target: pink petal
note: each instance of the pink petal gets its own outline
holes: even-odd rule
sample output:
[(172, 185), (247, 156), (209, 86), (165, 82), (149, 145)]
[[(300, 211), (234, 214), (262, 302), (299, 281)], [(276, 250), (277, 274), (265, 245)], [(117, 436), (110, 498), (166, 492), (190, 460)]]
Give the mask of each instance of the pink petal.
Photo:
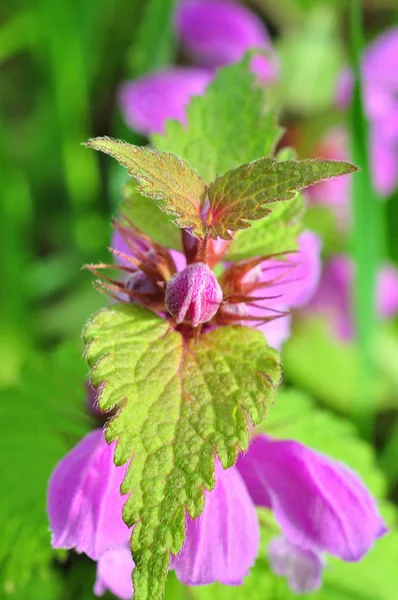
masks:
[(94, 594), (101, 597), (108, 590), (117, 597), (123, 600), (130, 600), (133, 595), (132, 573), (134, 566), (130, 551), (128, 547), (121, 547), (108, 550), (99, 558), (97, 565), (97, 575), (94, 587)]
[[(214, 67), (218, 67), (236, 62), (241, 59), (248, 50), (256, 48), (272, 50), (270, 38), (261, 20), (252, 12), (240, 4), (223, 0), (186, 0), (181, 3), (176, 15), (176, 24), (177, 32), (189, 54), (195, 59), (198, 64)], [(278, 66), (274, 56), (257, 56), (252, 63), (252, 70), (264, 81), (273, 81), (278, 73)]]
[(163, 133), (166, 120), (171, 119), (179, 121), (185, 124), (186, 118), (186, 107), (193, 96), (202, 95), (212, 78), (212, 74), (204, 69), (190, 67), (184, 68), (180, 67), (154, 73), (124, 84), (121, 88), (119, 97), (121, 109), (127, 123), (133, 130), (145, 135), (149, 135), (153, 133)]
[(308, 593), (318, 590), (322, 585), (322, 578), (324, 562), (319, 554), (295, 546), (282, 537), (277, 537), (271, 541), (268, 548), (269, 558), (272, 570), (278, 575), (288, 579), (289, 586), (292, 591), (298, 594)]
[(205, 493), (205, 509), (201, 516), (194, 520), (187, 518), (186, 540), (182, 551), (173, 561), (172, 568), (175, 568), (177, 576), (185, 585), (203, 585), (218, 581), (227, 585), (239, 585), (247, 574), (256, 557), (259, 544), (259, 528), (255, 508), (239, 473), (235, 468), (224, 470), (218, 462), (216, 468), (216, 485), (213, 491)]
[(130, 536), (129, 528), (122, 521), (122, 509), (126, 498), (121, 495), (120, 488), (128, 466), (116, 467), (113, 462), (114, 444), (108, 445), (105, 440), (101, 429), (97, 429), (86, 436), (58, 463), (49, 481), (47, 507), (52, 535), (52, 547), (57, 548), (75, 548), (77, 552), (83, 552), (96, 561), (110, 547), (127, 544)]
[(253, 440), (248, 452), (238, 460), (237, 466), (252, 496), (261, 499), (264, 492), (269, 496), (274, 514), (284, 536), (291, 544), (316, 553), (327, 552), (347, 561), (357, 561), (372, 548), (376, 539), (386, 532), (383, 521), (379, 514), (376, 502), (357, 475), (344, 465), (310, 449), (298, 442), (287, 440), (274, 440), (262, 435)]

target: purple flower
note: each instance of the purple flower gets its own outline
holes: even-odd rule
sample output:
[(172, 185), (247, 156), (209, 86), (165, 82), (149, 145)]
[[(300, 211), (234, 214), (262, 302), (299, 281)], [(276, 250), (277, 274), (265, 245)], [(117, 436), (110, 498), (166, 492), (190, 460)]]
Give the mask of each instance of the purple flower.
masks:
[[(327, 206), (330, 208), (336, 217), (337, 223), (342, 231), (347, 230), (351, 223), (351, 208), (350, 204), (351, 192), (351, 175), (347, 175), (327, 180), (308, 188), (305, 193), (311, 204), (317, 204)], [(344, 128), (334, 128), (327, 133), (315, 150), (313, 154), (317, 157), (333, 159), (338, 160), (349, 161), (350, 157), (348, 149), (348, 135)]]
[(288, 440), (274, 440), (262, 435), (254, 438), (248, 452), (238, 459), (237, 467), (255, 504), (272, 509), (284, 537), (272, 541), (269, 548), (271, 566), (277, 574), (287, 577), (291, 588), (298, 593), (319, 588), (324, 552), (346, 561), (358, 561), (373, 547), (375, 540), (386, 533), (386, 528), (378, 512), (376, 503), (358, 476), (341, 463), (326, 457), (297, 442)]
[(181, 39), (187, 50), (197, 63), (199, 67), (176, 67), (154, 73), (126, 83), (121, 88), (119, 97), (121, 109), (127, 124), (134, 130), (145, 135), (156, 133), (163, 133), (166, 120), (171, 119), (186, 123), (186, 107), (193, 96), (203, 94), (207, 86), (213, 78), (216, 68), (238, 61), (249, 50), (255, 48), (267, 50), (268, 56), (259, 55), (252, 58), (251, 69), (262, 83), (268, 83), (275, 80), (278, 72), (278, 66), (269, 36), (264, 26), (254, 13), (241, 5), (222, 0), (189, 0), (181, 3), (177, 10), (175, 19), (177, 34)]
[[(169, 313), (176, 318), (177, 323), (191, 322), (194, 327), (212, 320), (211, 327), (232, 323), (258, 327), (263, 333), (269, 345), (279, 349), (290, 334), (290, 321), (289, 310), (301, 307), (308, 303), (318, 287), (321, 270), (321, 242), (317, 235), (309, 231), (304, 231), (299, 237), (299, 250), (295, 253), (287, 253), (285, 260), (271, 257), (263, 259), (261, 257), (227, 264), (224, 272), (218, 282), (208, 265), (198, 262), (187, 265), (186, 257), (180, 252), (174, 250), (170, 251), (176, 273), (166, 283), (165, 305)], [(222, 260), (230, 242), (219, 239), (209, 241), (208, 250), (208, 261), (211, 266)], [(127, 257), (133, 253), (133, 244), (127, 245), (125, 240), (117, 230), (113, 237), (113, 246), (117, 260), (127, 264)], [(156, 287), (149, 286), (140, 301), (149, 306), (149, 300), (155, 298)], [(191, 239), (196, 245), (196, 240), (184, 232), (187, 244)], [(166, 316), (164, 309), (161, 314)]]
[(257, 48), (267, 50), (270, 56), (256, 56), (252, 64), (252, 70), (258, 75), (259, 79), (265, 82), (273, 81), (277, 75), (278, 67), (274, 57), (270, 38), (261, 20), (252, 12), (240, 4), (226, 0), (185, 0), (180, 4), (176, 14), (176, 26), (177, 32), (184, 46), (191, 57), (200, 65), (216, 68), (239, 61), (248, 50)]
[(120, 515), (125, 501), (120, 492), (120, 486), (125, 475), (127, 466), (116, 468), (113, 463), (114, 444), (108, 446), (104, 440), (102, 430), (97, 429), (86, 436), (56, 467), (49, 482), (48, 499), (48, 510), (52, 535), (52, 547), (57, 548), (76, 548), (77, 552), (83, 552), (95, 561), (110, 548), (125, 545), (129, 537), (129, 530), (120, 518), (115, 519), (115, 515)]
[(315, 591), (321, 588), (323, 571), (325, 562), (319, 554), (291, 544), (288, 540), (280, 536), (273, 539), (270, 543), (268, 549), (269, 560), (273, 572), (279, 576), (287, 578), (290, 589), (297, 594), (301, 594)]
[[(95, 594), (100, 595), (108, 589), (122, 599), (130, 599), (132, 592), (131, 573), (134, 567), (129, 548), (130, 529), (122, 522), (122, 508), (126, 498), (121, 495), (120, 486), (128, 466), (118, 467), (113, 464), (114, 444), (108, 446), (100, 429), (92, 432), (64, 457), (56, 467), (49, 482), (47, 507), (52, 535), (53, 548), (75, 548), (77, 552), (84, 552), (91, 558), (97, 561), (97, 577), (94, 588)], [(180, 554), (172, 559), (171, 568), (175, 569), (179, 579), (189, 585), (199, 585), (219, 581), (226, 584), (240, 584), (254, 562), (259, 546), (259, 529), (254, 505), (236, 468), (224, 471), (216, 461), (216, 486), (212, 492), (205, 492), (206, 500), (205, 508), (200, 518), (193, 520), (187, 517), (186, 541)]]
[[(259, 548), (259, 528), (254, 505), (271, 507), (284, 537), (273, 540), (269, 548), (271, 566), (277, 574), (288, 577), (290, 585), (295, 591), (308, 591), (319, 587), (325, 551), (347, 561), (359, 560), (386, 531), (374, 501), (358, 477), (345, 466), (293, 441), (279, 441), (259, 435), (253, 441), (247, 453), (238, 459), (237, 466), (224, 471), (216, 460), (216, 484), (213, 491), (205, 493), (205, 510), (195, 521), (187, 517), (186, 538), (182, 551), (172, 559), (170, 568), (175, 569), (178, 578), (187, 585), (202, 585), (217, 581), (229, 585), (240, 584), (254, 562)], [(114, 445), (107, 446), (101, 430), (96, 430), (84, 438), (55, 468), (48, 488), (48, 508), (53, 547), (74, 548), (97, 561), (97, 577), (94, 590), (98, 596), (108, 589), (122, 599), (130, 598), (132, 591), (131, 573), (134, 567), (128, 547), (130, 531), (121, 518), (124, 499), (120, 493), (120, 485), (127, 467), (116, 467), (112, 461)]]
[(178, 67), (154, 73), (126, 83), (121, 87), (119, 98), (122, 111), (128, 125), (134, 130), (146, 136), (155, 133), (163, 134), (166, 120), (173, 119), (185, 123), (185, 110), (192, 97), (203, 94), (212, 77), (212, 73), (204, 69), (192, 67)]
[(213, 491), (205, 493), (205, 510), (197, 520), (187, 519), (186, 539), (182, 552), (173, 560), (172, 565), (180, 581), (188, 585), (202, 585), (218, 581), (227, 585), (239, 585), (248, 573), (257, 556), (259, 544), (259, 528), (254, 504), (237, 469), (224, 470), (216, 460), (216, 485)]
[(98, 559), (97, 566), (97, 575), (94, 587), (94, 591), (95, 595), (100, 596), (104, 595), (107, 590), (111, 591), (114, 595), (123, 600), (131, 600), (133, 593), (132, 579), (131, 575), (134, 568), (134, 564), (127, 542), (124, 547), (112, 548), (108, 550)]
[[(222, 310), (235, 312), (240, 317), (239, 321), (248, 326), (256, 326), (263, 332), (268, 344), (279, 350), (290, 335), (290, 317), (288, 313), (290, 309), (302, 307), (309, 302), (318, 287), (321, 271), (321, 242), (317, 235), (309, 231), (304, 231), (299, 237), (299, 249), (297, 253), (287, 255), (287, 260), (272, 258), (263, 261), (247, 272), (241, 281), (241, 290), (248, 293), (256, 292), (246, 304), (230, 305), (226, 304)], [(233, 263), (231, 269), (235, 268)]]
[[(383, 33), (368, 46), (363, 56), (362, 63), (362, 71), (365, 109), (370, 122), (372, 170), (375, 187), (380, 194), (387, 196), (392, 193), (398, 183), (398, 27), (394, 27)], [(338, 103), (342, 106), (346, 106), (350, 101), (352, 95), (353, 79), (351, 71), (346, 68), (341, 75), (338, 90)]]
[[(328, 320), (332, 325), (335, 335), (343, 340), (351, 340), (354, 336), (353, 301), (354, 265), (351, 259), (344, 255), (336, 255), (326, 264), (318, 291), (308, 307), (311, 312), (317, 312), (327, 316)], [(390, 319), (398, 313), (398, 271), (392, 264), (385, 264), (379, 269), (376, 284), (376, 313), (380, 319)]]
[(181, 271), (177, 273), (167, 282), (165, 302), (168, 310), (176, 319), (177, 323), (189, 322), (195, 327), (210, 320), (216, 313), (223, 299), (223, 295), (222, 290), (215, 276), (206, 264), (199, 262), (189, 265)]

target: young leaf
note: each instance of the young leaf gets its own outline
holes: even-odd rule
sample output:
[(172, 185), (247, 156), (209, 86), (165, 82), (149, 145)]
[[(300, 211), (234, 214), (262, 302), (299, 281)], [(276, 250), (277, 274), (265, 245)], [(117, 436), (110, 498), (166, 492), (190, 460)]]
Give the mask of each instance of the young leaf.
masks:
[(87, 325), (84, 335), (88, 363), (92, 368), (91, 376), (93, 385), (101, 390), (99, 404), (103, 410), (119, 409), (108, 425), (106, 432), (108, 442), (118, 440), (115, 456), (116, 465), (132, 461), (122, 487), (125, 493), (132, 494), (125, 504), (123, 517), (126, 523), (134, 526), (131, 544), (135, 567), (133, 577), (136, 600), (158, 600), (162, 594), (171, 554), (178, 554), (183, 544), (185, 529), (185, 508), (193, 519), (200, 515), (204, 507), (203, 488), (210, 490), (214, 487), (214, 452), (218, 456), (224, 468), (232, 467), (239, 451), (247, 448), (249, 441), (249, 423), (258, 423), (263, 419), (267, 404), (273, 397), (280, 375), (277, 352), (268, 347), (262, 334), (252, 329), (240, 327), (225, 327), (203, 335), (196, 349), (193, 342), (185, 342), (179, 332), (166, 334), (169, 323), (139, 306), (120, 304), (98, 312)]
[(162, 201), (160, 206), (165, 212), (176, 216), (175, 223), (179, 227), (192, 229), (191, 233), (199, 237), (204, 235), (204, 226), (201, 219), (201, 212), (206, 195), (206, 185), (202, 178), (183, 160), (173, 154), (133, 145), (106, 137), (90, 139), (85, 145), (110, 155), (127, 168), (129, 174), (138, 180), (138, 191), (147, 197)]
[(123, 191), (123, 201), (120, 208), (120, 213), (128, 218), (140, 229), (156, 242), (166, 247), (182, 251), (182, 241), (181, 230), (174, 225), (170, 216), (164, 214), (156, 203), (152, 202), (142, 195), (138, 193), (133, 181), (129, 179), (125, 185)]
[(206, 218), (209, 234), (214, 238), (219, 236), (225, 239), (231, 239), (228, 229), (234, 231), (250, 227), (249, 221), (263, 218), (270, 212), (269, 208), (263, 205), (274, 202), (292, 199), (298, 191), (323, 180), (355, 171), (356, 167), (348, 163), (329, 160), (311, 160), (277, 162), (270, 158), (263, 158), (229, 171), (209, 185), (208, 194), (210, 205)]
[[(173, 152), (190, 163), (208, 183), (228, 170), (273, 153), (275, 147), (281, 136), (282, 129), (276, 125), (274, 114), (264, 109), (264, 91), (257, 85), (255, 77), (249, 70), (249, 59), (245, 58), (242, 62), (218, 70), (216, 77), (208, 87), (204, 95), (194, 97), (187, 109), (187, 127), (176, 121), (169, 121), (166, 125), (166, 136), (152, 135), (152, 143), (157, 149)], [(239, 123), (236, 121), (239, 114)]]
[(305, 209), (305, 202), (302, 194), (297, 194), (293, 199), (275, 204), (271, 213), (266, 219), (251, 222), (251, 227), (237, 231), (227, 254), (227, 260), (239, 260), (256, 256), (267, 255), (282, 252), (298, 250), (298, 237), (303, 229), (302, 216)]

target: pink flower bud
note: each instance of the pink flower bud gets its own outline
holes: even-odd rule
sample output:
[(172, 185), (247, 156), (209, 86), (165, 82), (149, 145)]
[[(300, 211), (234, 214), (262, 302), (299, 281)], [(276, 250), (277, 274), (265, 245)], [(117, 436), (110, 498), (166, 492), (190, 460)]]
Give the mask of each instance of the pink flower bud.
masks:
[(137, 271), (129, 277), (126, 283), (126, 290), (133, 292), (137, 292), (140, 294), (147, 294), (149, 295), (158, 293), (159, 289), (155, 282), (148, 277), (145, 273), (141, 271)]
[(214, 274), (206, 264), (202, 263), (194, 263), (174, 275), (168, 282), (166, 288), (166, 305), (169, 312), (176, 318), (178, 323), (189, 322), (195, 327), (210, 320), (216, 313), (219, 307), (223, 297), (221, 288)]

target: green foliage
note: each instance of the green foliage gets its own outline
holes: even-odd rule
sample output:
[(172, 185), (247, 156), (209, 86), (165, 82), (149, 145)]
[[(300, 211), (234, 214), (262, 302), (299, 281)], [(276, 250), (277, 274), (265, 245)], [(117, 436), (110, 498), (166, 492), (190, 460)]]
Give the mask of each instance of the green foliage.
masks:
[(19, 587), (40, 578), (39, 573), (45, 572), (53, 556), (45, 507), (48, 478), (57, 461), (62, 458), (74, 443), (89, 430), (91, 424), (84, 412), (84, 365), (78, 348), (64, 347), (50, 359), (38, 356), (32, 359), (24, 371), (21, 385), (15, 388), (2, 391), (2, 401), (0, 405), (0, 416), (3, 427), (0, 443), (2, 485), (5, 492), (0, 495), (1, 534), (0, 541), (0, 578), (5, 589), (18, 591)]
[[(86, 145), (110, 155), (118, 160), (139, 183), (138, 189), (144, 196), (162, 201), (161, 207), (165, 212), (178, 216), (174, 223), (179, 227), (191, 229), (192, 234), (202, 238), (206, 235), (216, 238), (232, 239), (229, 229), (233, 231), (250, 227), (249, 220), (258, 220), (268, 215), (271, 211), (265, 204), (293, 199), (299, 190), (329, 178), (352, 172), (357, 169), (348, 163), (336, 161), (318, 160), (309, 160), (299, 161), (285, 160), (278, 162), (270, 158), (263, 158), (231, 170), (219, 177), (207, 187), (202, 178), (183, 160), (173, 154), (136, 146), (107, 138), (96, 138), (89, 141)], [(209, 208), (203, 223), (202, 215), (205, 199), (208, 194)]]
[(175, 221), (176, 225), (183, 228), (192, 228), (193, 235), (204, 236), (204, 227), (201, 217), (201, 212), (206, 196), (206, 185), (202, 178), (190, 167), (188, 163), (173, 154), (159, 151), (148, 148), (135, 146), (124, 142), (104, 137), (89, 140), (86, 145), (110, 155), (127, 168), (129, 174), (139, 181), (137, 190), (148, 198), (162, 200), (161, 208), (167, 213), (172, 214), (178, 217)]
[(361, 69), (362, 54), (365, 44), (363, 30), (363, 14), (362, 1), (352, 0), (350, 7), (350, 22), (351, 44), (354, 72), (354, 80), (353, 101), (351, 111), (352, 155), (361, 167), (360, 177), (354, 178), (352, 192), (353, 222), (354, 226), (352, 246), (356, 265), (356, 285), (354, 289), (354, 317), (359, 342), (361, 366), (361, 376), (358, 382), (358, 392), (352, 407), (354, 416), (365, 434), (369, 436), (372, 434), (374, 405), (374, 398), (369, 391), (372, 373), (371, 349), (375, 333), (376, 319), (376, 278), (382, 255), (383, 224), (380, 219), (382, 210), (380, 199), (373, 188), (368, 145), (369, 136), (367, 120), (363, 103), (363, 95)]
[(203, 488), (210, 490), (214, 487), (214, 450), (225, 469), (233, 465), (239, 451), (248, 448), (250, 422), (257, 424), (263, 419), (267, 404), (272, 398), (280, 377), (277, 351), (268, 348), (262, 333), (243, 327), (225, 327), (203, 335), (196, 349), (192, 340), (185, 344), (179, 332), (166, 334), (168, 323), (139, 306), (119, 304), (98, 312), (87, 325), (84, 333), (93, 386), (101, 388), (99, 403), (103, 410), (121, 409), (109, 422), (106, 432), (108, 442), (118, 439), (115, 455), (115, 464), (122, 464), (133, 458), (122, 487), (124, 492), (132, 494), (125, 505), (123, 517), (127, 525), (135, 524), (131, 542), (135, 566), (133, 577), (136, 600), (157, 600), (161, 596), (169, 563), (169, 553), (178, 553), (184, 543), (185, 508), (191, 517), (198, 517), (204, 508)]
[(188, 162), (208, 183), (228, 170), (273, 153), (282, 131), (276, 124), (274, 116), (271, 112), (264, 109), (264, 95), (260, 87), (256, 85), (255, 77), (248, 71), (249, 59), (245, 58), (242, 62), (219, 70), (214, 80), (208, 87), (204, 95), (193, 98), (187, 109), (187, 127), (176, 121), (169, 121), (166, 125), (166, 136), (152, 135), (153, 145), (161, 150), (172, 152)]
[(174, 51), (174, 45), (173, 16), (176, 0), (148, 0), (145, 4), (145, 12), (135, 39), (135, 43), (130, 55), (131, 74), (135, 77), (139, 77), (153, 70), (158, 69), (172, 62)]
[(335, 9), (330, 2), (322, 4), (320, 0), (315, 0), (314, 5), (298, 26), (289, 28), (285, 35), (277, 39), (277, 52), (282, 64), (279, 86), (280, 101), (288, 110), (305, 113), (313, 117), (318, 112), (324, 115), (324, 111), (335, 103), (336, 81), (344, 65), (344, 57), (342, 45), (339, 35), (339, 26)]
[(136, 187), (133, 181), (129, 180), (124, 187), (124, 199), (120, 209), (120, 213), (128, 218), (140, 229), (155, 241), (169, 248), (182, 250), (181, 232), (172, 222), (171, 218), (164, 214), (156, 203), (150, 201), (136, 191)]
[[(283, 351), (285, 378), (304, 389), (332, 408), (348, 415), (352, 411), (354, 403), (358, 406), (358, 389), (362, 378), (360, 351), (357, 344), (353, 342), (344, 342), (336, 339), (333, 331), (323, 319), (305, 318), (294, 324), (293, 334), (284, 346)], [(374, 408), (378, 410), (396, 405), (396, 381), (393, 375), (394, 370), (391, 365), (386, 371), (388, 361), (381, 361), (380, 357), (385, 355), (391, 343), (387, 335), (381, 334), (375, 341), (372, 352), (376, 358), (372, 358), (372, 378), (368, 381), (369, 392), (374, 399), (375, 404)], [(366, 403), (366, 395), (360, 400)]]
[(301, 218), (305, 209), (305, 201), (302, 194), (297, 194), (293, 199), (287, 201), (274, 204), (271, 212), (265, 220), (252, 221), (250, 228), (237, 231), (228, 252), (227, 257), (230, 260), (238, 260), (256, 256), (269, 255), (275, 253), (298, 249), (298, 237), (303, 228), (302, 222)]
[(268, 215), (271, 210), (264, 204), (293, 199), (297, 191), (324, 180), (355, 171), (356, 167), (345, 162), (322, 160), (309, 160), (297, 161), (287, 160), (278, 162), (270, 158), (263, 158), (249, 164), (245, 164), (218, 177), (215, 182), (210, 184), (208, 192), (210, 207), (206, 218), (209, 232), (212, 237), (220, 236), (225, 239), (231, 238), (228, 230), (244, 229), (250, 227), (248, 221), (260, 219)]

